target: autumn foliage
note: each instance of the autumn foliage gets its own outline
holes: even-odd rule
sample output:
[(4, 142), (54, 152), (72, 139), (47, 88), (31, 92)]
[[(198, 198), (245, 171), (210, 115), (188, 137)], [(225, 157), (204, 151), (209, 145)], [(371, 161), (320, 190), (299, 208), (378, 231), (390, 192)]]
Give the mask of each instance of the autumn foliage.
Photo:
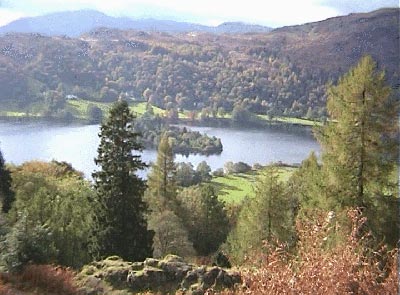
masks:
[(0, 294), (8, 295), (19, 294), (26, 294), (21, 292), (22, 291), (29, 292), (27, 294), (33, 290), (38, 292), (33, 294), (71, 295), (78, 294), (78, 290), (73, 281), (74, 279), (74, 272), (66, 268), (49, 265), (27, 265), (20, 274), (2, 273), (0, 277)]
[(298, 222), (297, 227), (299, 235), (299, 244), (296, 254), (289, 254), (283, 246), (270, 250), (267, 244), (263, 252), (249, 258), (248, 264), (253, 266), (242, 270), (244, 284), (234, 291), (225, 291), (221, 294), (394, 294), (398, 294), (397, 249), (389, 251), (384, 247), (375, 251), (364, 247), (368, 239), (368, 234), (358, 236), (366, 220), (362, 218), (357, 210), (351, 210), (348, 214), (353, 226), (347, 242), (327, 250), (325, 246), (329, 229), (322, 215), (317, 218), (317, 222), (310, 223)]

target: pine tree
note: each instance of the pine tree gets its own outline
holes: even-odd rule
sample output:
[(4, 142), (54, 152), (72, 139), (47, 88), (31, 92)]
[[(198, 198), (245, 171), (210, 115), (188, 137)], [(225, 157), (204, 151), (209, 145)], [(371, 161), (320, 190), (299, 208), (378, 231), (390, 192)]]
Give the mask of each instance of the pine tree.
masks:
[(341, 78), (337, 86), (331, 86), (328, 91), (327, 109), (330, 120), (317, 136), (322, 146), (323, 152), (323, 161), (330, 192), (337, 200), (339, 207), (350, 206), (357, 206), (364, 207), (368, 206), (368, 196), (381, 193), (386, 190), (393, 191), (393, 186), (390, 176), (396, 166), (398, 155), (397, 135), (398, 131), (397, 117), (398, 105), (391, 95), (391, 89), (385, 85), (384, 72), (376, 72), (376, 65), (370, 56), (364, 56), (357, 66), (350, 70), (348, 74)]
[(97, 256), (104, 257), (110, 255), (118, 255), (127, 260), (132, 261), (142, 260), (152, 254), (152, 246), (153, 232), (148, 230), (146, 217), (147, 211), (147, 206), (143, 199), (145, 184), (143, 180), (136, 175), (136, 171), (144, 169), (146, 165), (142, 161), (140, 155), (132, 153), (143, 150), (138, 141), (139, 134), (134, 131), (134, 116), (129, 110), (128, 104), (124, 101), (119, 101), (114, 104), (105, 123), (101, 127), (101, 131), (99, 135), (101, 139), (95, 163), (102, 168), (97, 172), (93, 173), (98, 205), (94, 230), (94, 236), (97, 246)]
[(0, 197), (2, 204), (2, 212), (6, 213), (10, 210), (15, 198), (15, 195), (11, 187), (12, 180), (10, 172), (5, 166), (5, 162), (1, 150), (0, 152)]

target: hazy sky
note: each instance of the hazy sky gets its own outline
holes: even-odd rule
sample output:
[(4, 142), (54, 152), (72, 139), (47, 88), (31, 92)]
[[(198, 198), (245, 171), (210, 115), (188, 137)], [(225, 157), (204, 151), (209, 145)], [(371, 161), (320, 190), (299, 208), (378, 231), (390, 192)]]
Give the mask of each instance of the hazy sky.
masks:
[(67, 10), (94, 9), (113, 16), (126, 16), (136, 18), (149, 17), (199, 23), (209, 25), (217, 25), (225, 21), (240, 21), (276, 27), (316, 21), (339, 15), (343, 15), (354, 12), (368, 12), (383, 7), (399, 7), (399, 0), (245, 0), (128, 0), (0, 0), (0, 26), (23, 16), (33, 16), (53, 12)]

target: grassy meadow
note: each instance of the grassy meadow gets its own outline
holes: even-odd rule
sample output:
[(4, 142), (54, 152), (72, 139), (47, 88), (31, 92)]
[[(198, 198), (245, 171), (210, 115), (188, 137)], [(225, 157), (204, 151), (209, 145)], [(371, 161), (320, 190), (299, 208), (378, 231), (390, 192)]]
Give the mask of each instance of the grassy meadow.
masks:
[[(239, 203), (246, 197), (254, 197), (254, 184), (256, 180), (257, 176), (262, 170), (257, 171), (253, 171), (246, 173), (241, 173), (225, 175), (226, 176), (214, 177), (210, 183), (218, 190), (219, 198), (228, 204), (235, 204)], [(279, 167), (279, 175), (281, 181), (286, 182), (289, 178), (296, 168), (292, 167)]]

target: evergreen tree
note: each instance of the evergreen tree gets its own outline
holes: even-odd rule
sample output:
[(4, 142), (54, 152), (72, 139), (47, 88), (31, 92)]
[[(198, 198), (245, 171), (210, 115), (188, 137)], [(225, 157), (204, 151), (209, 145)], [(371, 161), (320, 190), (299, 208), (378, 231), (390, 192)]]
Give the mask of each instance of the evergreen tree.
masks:
[(291, 176), (288, 182), (289, 191), (293, 198), (297, 203), (298, 215), (303, 216), (307, 211), (307, 209), (321, 209), (326, 210), (330, 207), (325, 196), (322, 168), (318, 163), (317, 157), (315, 153), (311, 152), (308, 158), (304, 160), (299, 168)]
[(350, 70), (348, 74), (342, 77), (337, 86), (331, 86), (328, 91), (327, 109), (330, 119), (317, 136), (322, 146), (323, 152), (323, 161), (330, 192), (337, 200), (339, 207), (352, 206), (368, 207), (369, 197), (387, 191), (394, 191), (393, 182), (390, 177), (396, 166), (398, 155), (398, 145), (397, 140), (398, 126), (397, 122), (398, 106), (391, 93), (391, 89), (385, 85), (384, 72), (376, 72), (376, 65), (370, 56), (365, 56), (360, 61), (358, 65)]
[(7, 270), (13, 272), (20, 272), (28, 263), (41, 264), (48, 264), (56, 261), (56, 259), (58, 252), (54, 244), (52, 230), (45, 224), (33, 223), (23, 210), (18, 220), (0, 243), (0, 260), (2, 265), (6, 266)]
[(149, 203), (151, 212), (149, 218), (149, 223), (150, 227), (155, 233), (153, 243), (155, 256), (164, 256), (168, 251), (183, 256), (191, 256), (195, 253), (193, 247), (188, 238), (188, 234), (178, 214), (180, 207), (177, 200), (176, 167), (171, 145), (168, 137), (165, 133), (161, 138), (158, 149), (157, 159), (148, 175), (148, 188), (146, 192), (146, 199)]
[[(398, 216), (398, 206), (393, 206), (397, 201), (397, 177), (395, 177), (398, 160), (398, 101), (391, 93), (391, 89), (385, 83), (384, 72), (377, 72), (375, 63), (370, 56), (364, 56), (359, 63), (340, 79), (338, 85), (329, 87), (327, 109), (330, 119), (326, 126), (317, 135), (323, 150), (323, 162), (324, 174), (329, 202), (335, 204), (336, 209), (343, 209), (349, 207), (357, 207), (362, 209), (363, 216), (367, 217), (367, 225), (372, 232), (377, 241), (384, 241), (395, 244), (398, 239), (399, 233), (399, 222), (391, 223), (393, 215)], [(396, 209), (382, 212), (384, 207)]]
[(119, 101), (114, 104), (106, 121), (101, 127), (100, 137), (101, 141), (98, 150), (98, 155), (95, 162), (101, 169), (93, 174), (98, 204), (94, 230), (94, 236), (97, 246), (97, 256), (104, 257), (110, 255), (118, 255), (127, 260), (132, 261), (142, 260), (152, 254), (152, 243), (153, 233), (147, 229), (147, 222), (146, 218), (147, 206), (143, 199), (145, 184), (143, 180), (136, 175), (136, 171), (144, 169), (146, 165), (142, 161), (140, 155), (132, 153), (143, 150), (138, 141), (138, 133), (134, 132), (134, 116), (130, 111), (128, 105), (125, 101)]
[(14, 193), (11, 187), (12, 180), (10, 172), (5, 166), (5, 162), (1, 150), (0, 152), (0, 198), (2, 202), (2, 212), (6, 213), (10, 210), (15, 198)]
[(176, 208), (176, 197), (177, 193), (176, 176), (176, 166), (174, 162), (174, 156), (172, 150), (172, 146), (170, 145), (168, 136), (164, 134), (160, 140), (156, 162), (152, 166), (152, 168), (148, 176), (148, 193), (149, 201), (152, 207), (152, 210), (158, 209), (162, 210), (167, 208), (174, 211)]

